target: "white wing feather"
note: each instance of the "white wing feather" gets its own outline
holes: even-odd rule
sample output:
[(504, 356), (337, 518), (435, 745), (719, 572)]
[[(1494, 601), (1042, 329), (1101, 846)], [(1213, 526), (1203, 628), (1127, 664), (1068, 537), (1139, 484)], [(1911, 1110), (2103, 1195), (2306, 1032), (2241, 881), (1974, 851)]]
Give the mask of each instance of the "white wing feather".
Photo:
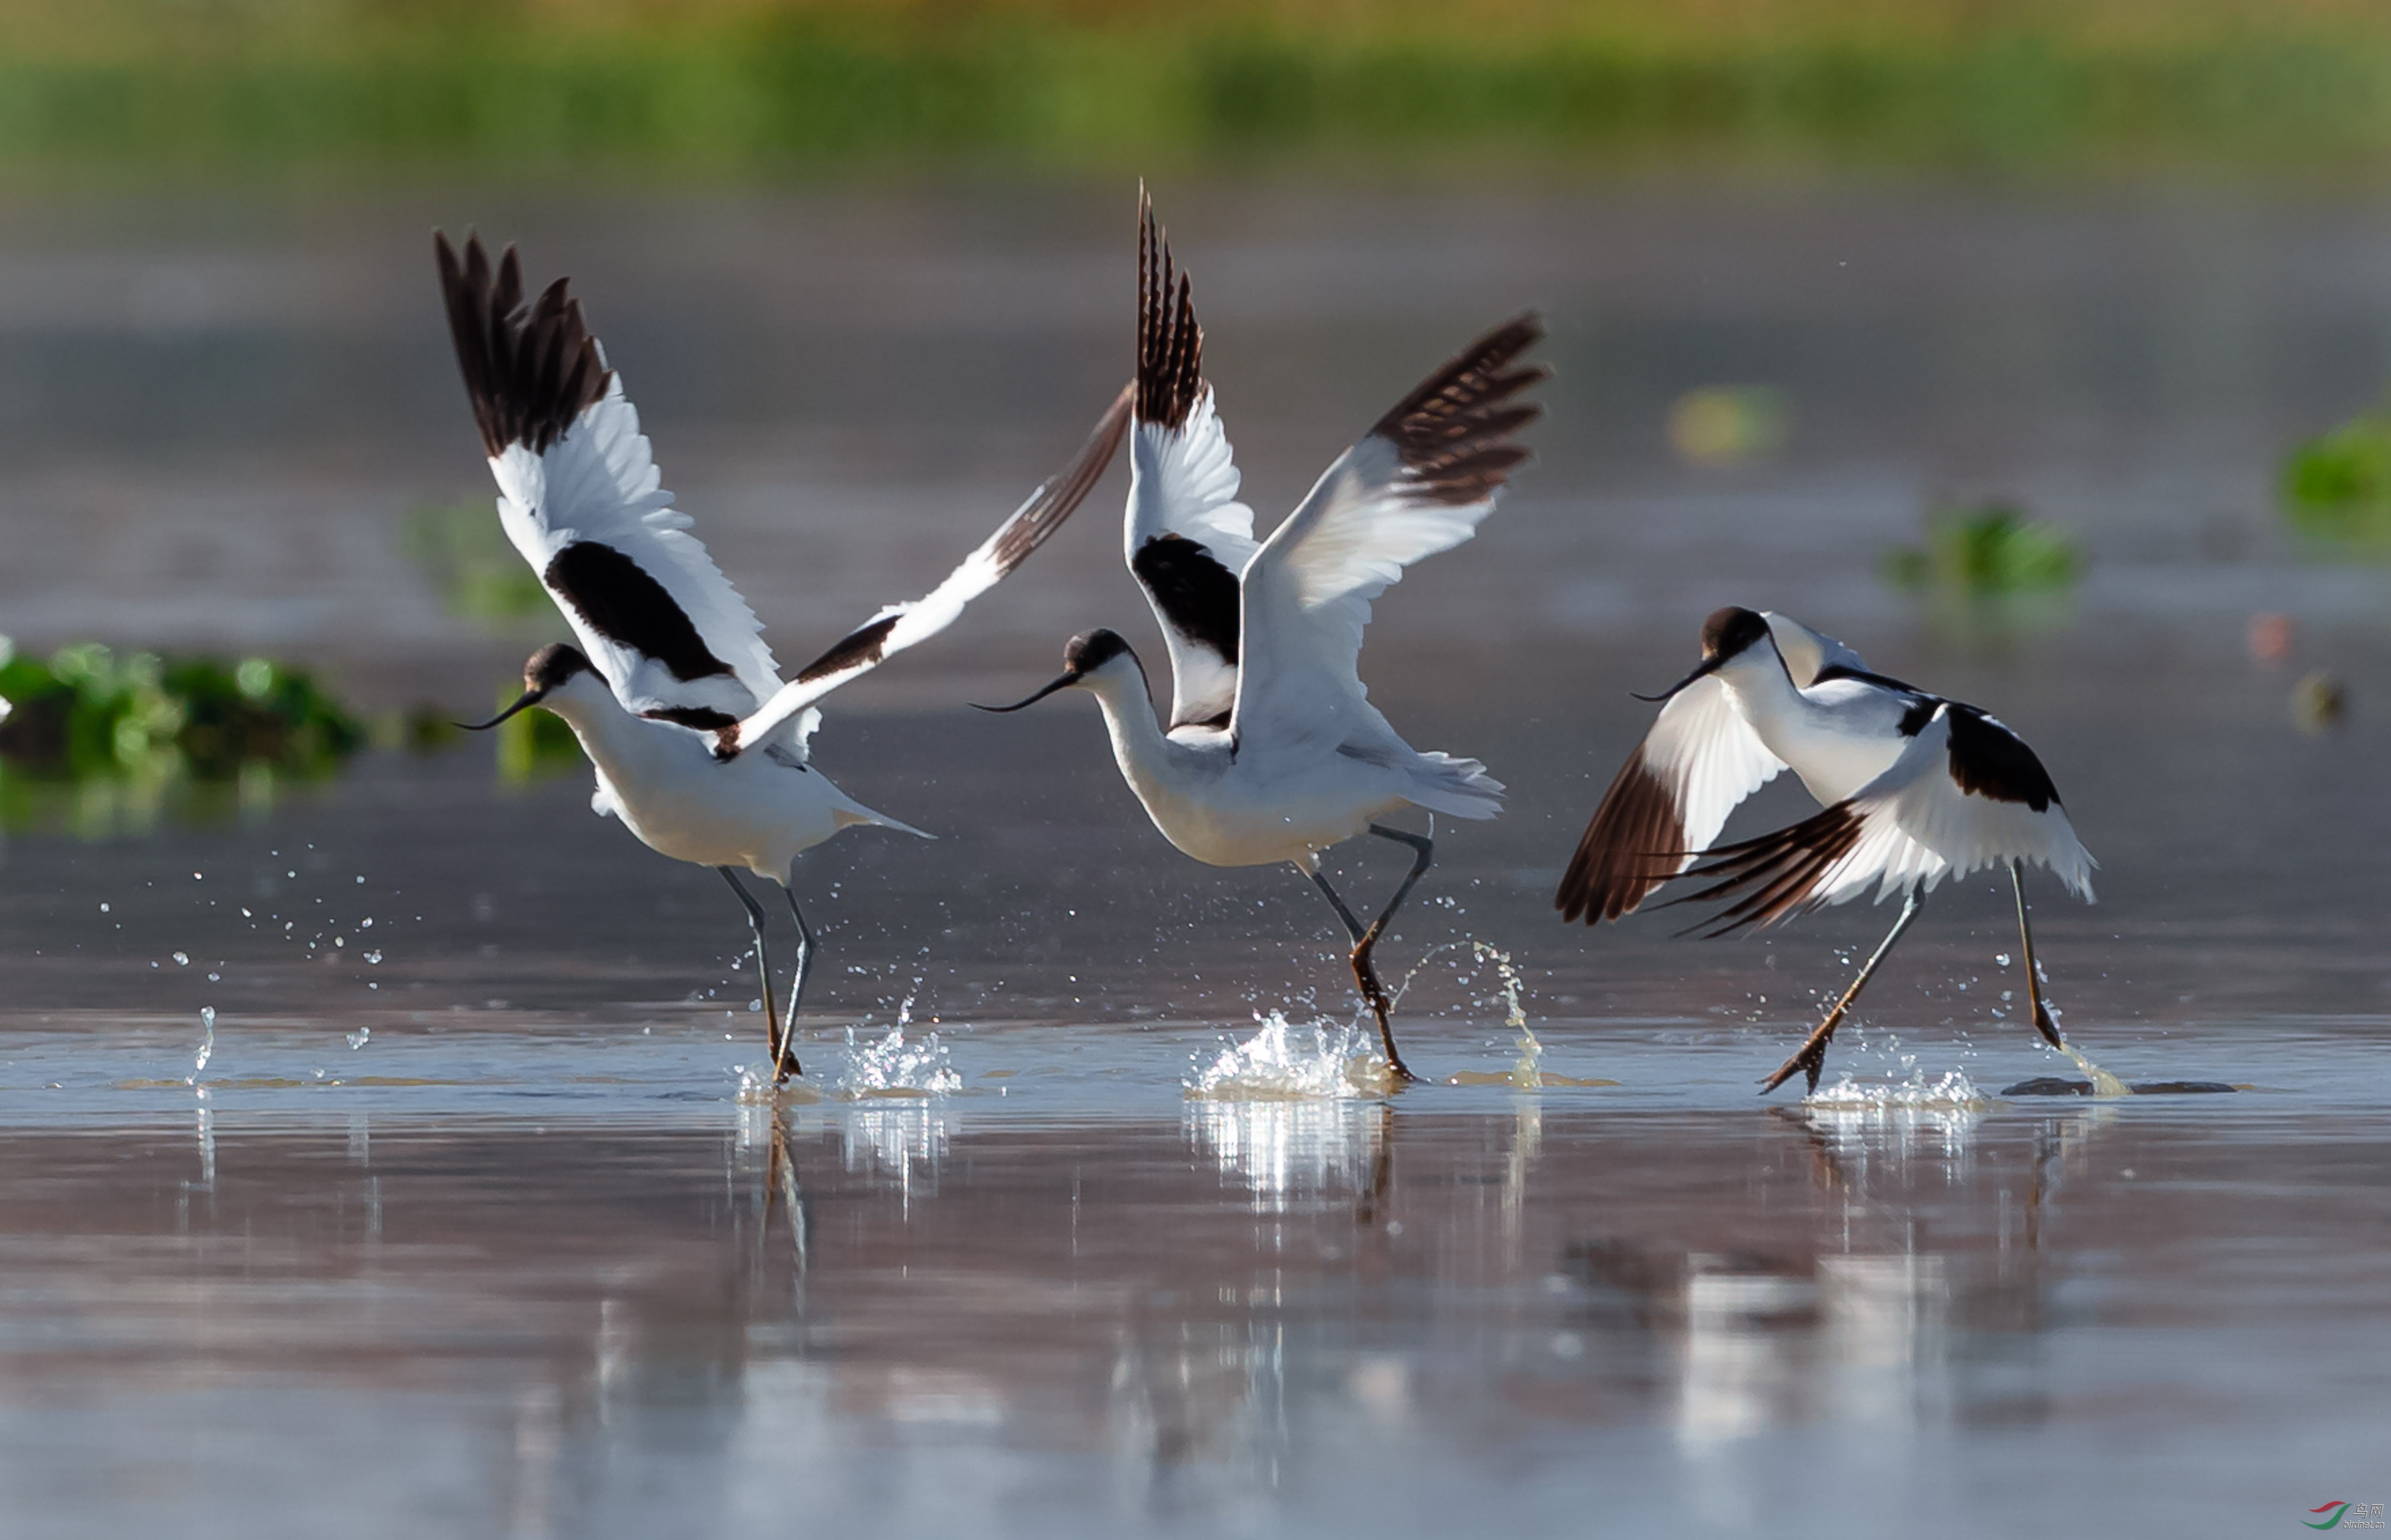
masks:
[(629, 712), (695, 706), (742, 715), (779, 688), (777, 667), (756, 616), (690, 529), (691, 520), (673, 507), (617, 373), (601, 399), (586, 409), (543, 454), (515, 443), (489, 461), (499, 489), (498, 511), (508, 537), (545, 582), (558, 552), (581, 540), (607, 546), (629, 559), (665, 589), (714, 655), (730, 667), (731, 675), (680, 680), (660, 661), (622, 644), (592, 627), (563, 593), (553, 594), (586, 651)]
[(1237, 687), (1238, 664), (1191, 635), (1139, 566), (1138, 556), (1150, 541), (1173, 537), (1192, 543), (1229, 576), (1243, 573), (1257, 550), (1251, 507), (1238, 499), (1241, 475), (1208, 384), (1202, 387), (1183, 425), (1175, 430), (1156, 422), (1139, 421), (1131, 440), (1131, 482), (1125, 519), (1124, 556), (1138, 577), (1164, 637), (1173, 674), (1172, 723), (1208, 721), (1232, 709)]
[(1867, 666), (1858, 654), (1842, 642), (1777, 612), (1761, 612), (1795, 687), (1810, 687), (1826, 667), (1835, 666), (1856, 672), (1867, 672)]
[(1921, 731), (1893, 766), (1844, 804), (1862, 827), (1855, 846), (1823, 873), (1812, 888), (1812, 903), (1841, 904), (1875, 886), (1877, 901), (1921, 882), (1929, 891), (1946, 875), (1960, 876), (2018, 858), (2050, 869), (2067, 887), (2088, 901), (2093, 899), (2090, 874), (2096, 863), (2081, 845), (2062, 807), (2055, 801), (2039, 812), (2029, 805), (1964, 792), (1949, 772), (1950, 708), (1945, 705)]
[(1643, 744), (1645, 768), (1668, 789), (1676, 809), (1686, 848), (1674, 869), (1681, 871), (1713, 842), (1734, 809), (1787, 768), (1748, 724), (1725, 684), (1713, 673), (1677, 692), (1662, 707)]
[(1493, 507), (1494, 496), (1455, 505), (1407, 497), (1404, 465), (1394, 444), (1373, 434), (1350, 448), (1329, 468), (1302, 503), (1257, 551), (1243, 574), (1244, 656), (1232, 727), (1243, 752), (1307, 752), (1323, 744), (1372, 744), (1394, 738), (1393, 731), (1372, 705), (1358, 674), (1358, 657), (1375, 598), (1399, 579), (1405, 565), (1467, 541)]

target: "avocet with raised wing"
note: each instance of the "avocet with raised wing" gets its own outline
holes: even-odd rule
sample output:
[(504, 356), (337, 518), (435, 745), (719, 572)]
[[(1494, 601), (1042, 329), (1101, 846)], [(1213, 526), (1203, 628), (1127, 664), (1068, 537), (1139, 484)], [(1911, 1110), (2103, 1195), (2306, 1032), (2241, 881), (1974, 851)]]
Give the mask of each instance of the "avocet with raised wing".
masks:
[[(1832, 1033), (1940, 880), (2005, 864), (2012, 876), (2033, 1024), (2053, 1048), (2064, 1043), (2043, 999), (2023, 884), (2025, 863), (2045, 865), (2072, 891), (2090, 902), (2092, 859), (2078, 840), (2049, 774), (2031, 748), (2006, 725), (1979, 709), (1870, 672), (1852, 650), (1782, 615), (1726, 607), (1705, 620), (1700, 664), (1671, 691), (1652, 728), (1618, 773), (1582, 838), (1555, 899), (1565, 919), (1595, 925), (1634, 912), (1653, 889), (1682, 874), (1714, 882), (1679, 902), (1740, 898), (1716, 918), (1711, 936), (1769, 924), (1876, 889), (1878, 902), (1900, 890), (1906, 902), (1891, 931), (1802, 1047), (1764, 1082), (1764, 1094), (1801, 1069), (1815, 1092)], [(1825, 810), (1768, 835), (1709, 849), (1734, 808), (1789, 766)]]
[[(1039, 488), (924, 599), (885, 608), (783, 684), (757, 621), (665, 492), (635, 411), (562, 278), (527, 301), (512, 247), (494, 265), (477, 238), (461, 253), (435, 236), (439, 271), (459, 361), (498, 491), (499, 521), (570, 623), (581, 645), (552, 644), (530, 658), (522, 696), (480, 730), (538, 705), (569, 723), (596, 770), (595, 810), (618, 817), (641, 841), (668, 857), (717, 868), (745, 908), (754, 936), (775, 1081), (801, 1072), (791, 1042), (815, 943), (789, 884), (795, 857), (848, 826), (872, 825), (920, 833), (848, 797), (809, 764), (808, 743), (821, 718), (811, 703), (906, 647), (944, 630), (970, 601), (1010, 573), (1065, 521), (1100, 477), (1127, 428), (1131, 405), (1126, 388), (1066, 471)], [(786, 1014), (775, 1012), (762, 909), (736, 876), (741, 868), (781, 884), (798, 933), (799, 954)]]
[[(1432, 860), (1431, 838), (1376, 822), (1405, 806), (1481, 821), (1498, 812), (1503, 788), (1478, 761), (1412, 749), (1366, 699), (1357, 660), (1372, 602), (1412, 563), (1469, 539), (1525, 450), (1513, 437), (1540, 409), (1517, 398), (1548, 372), (1517, 361), (1543, 334), (1532, 316), (1491, 331), (1434, 373), (1339, 457), (1275, 532), (1259, 543), (1203, 365), (1190, 289), (1142, 199), (1136, 395), (1125, 554), (1160, 624), (1173, 671), (1170, 719), (1157, 722), (1144, 667), (1123, 638), (1102, 628), (1071, 639), (1062, 676), (1008, 712), (1070, 686), (1091, 691), (1101, 705), (1120, 770), (1159, 831), (1180, 850), (1214, 866), (1292, 863), (1325, 894), (1351, 938), (1353, 975), (1375, 1016), (1390, 1070), (1402, 1081), (1415, 1080), (1397, 1051), (1372, 953), (1387, 925)], [(1321, 850), (1365, 832), (1410, 847), (1415, 860), (1385, 910), (1365, 928), (1318, 868)]]

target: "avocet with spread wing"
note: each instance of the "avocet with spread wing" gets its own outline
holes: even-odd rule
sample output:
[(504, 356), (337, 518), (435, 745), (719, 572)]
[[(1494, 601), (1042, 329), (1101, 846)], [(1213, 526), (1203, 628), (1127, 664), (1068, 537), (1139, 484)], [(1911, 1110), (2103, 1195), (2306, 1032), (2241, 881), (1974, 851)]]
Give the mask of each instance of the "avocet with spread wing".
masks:
[[(1633, 912), (1654, 889), (1681, 874), (1713, 884), (1680, 901), (1701, 902), (1740, 895), (1709, 934), (1766, 925), (1876, 890), (1878, 901), (1900, 890), (1906, 902), (1890, 932), (1805, 1042), (1764, 1082), (1764, 1094), (1800, 1071), (1815, 1092), (1832, 1033), (1940, 880), (2005, 864), (2012, 877), (2033, 1024), (2053, 1048), (2064, 1042), (2043, 997), (2023, 889), (2023, 865), (2041, 863), (2088, 902), (2094, 861), (2079, 841), (2041, 760), (2015, 731), (1984, 711), (1869, 671), (1852, 649), (1780, 615), (1729, 607), (1712, 614), (1701, 630), (1701, 662), (1670, 692), (1652, 728), (1615, 777), (1580, 842), (1554, 900), (1566, 920), (1596, 924)], [(1825, 809), (1771, 835), (1712, 848), (1731, 810), (1788, 767)]]
[[(460, 254), (440, 235), (435, 251), (458, 358), (498, 492), (502, 527), (562, 610), (581, 645), (547, 646), (528, 661), (523, 696), (481, 729), (537, 705), (568, 721), (596, 769), (595, 810), (616, 816), (648, 846), (674, 859), (717, 867), (745, 907), (755, 939), (775, 1081), (800, 1072), (791, 1040), (815, 945), (789, 885), (795, 857), (843, 829), (863, 824), (920, 833), (848, 797), (808, 762), (818, 698), (954, 622), (966, 603), (1011, 572), (1066, 520), (1102, 475), (1130, 421), (1130, 392), (1124, 389), (1069, 466), (1038, 489), (926, 597), (884, 609), (783, 684), (756, 619), (665, 492), (636, 413), (562, 278), (528, 300), (512, 247), (494, 264), (477, 238)], [(735, 875), (741, 868), (781, 884), (799, 935), (799, 958), (785, 1015), (774, 1010), (761, 907)]]
[[(1503, 788), (1478, 761), (1412, 749), (1367, 700), (1357, 661), (1372, 602), (1412, 563), (1468, 539), (1527, 451), (1513, 437), (1540, 409), (1518, 398), (1548, 372), (1517, 361), (1543, 334), (1532, 316), (1492, 330), (1430, 376), (1329, 466), (1306, 498), (1265, 541), (1254, 539), (1252, 511), (1236, 498), (1241, 481), (1208, 382), (1190, 292), (1146, 204), (1141, 210), (1138, 360), (1126, 556), (1162, 628), (1173, 672), (1170, 721), (1157, 722), (1143, 666), (1122, 637), (1103, 628), (1072, 639), (1061, 676), (1011, 711), (1067, 687), (1086, 688), (1100, 702), (1120, 770), (1159, 831), (1180, 850), (1215, 866), (1293, 863), (1327, 896), (1352, 941), (1351, 964), (1396, 1076), (1415, 1080), (1397, 1052), (1372, 953), (1389, 921), (1433, 859), (1430, 838), (1375, 822), (1406, 806), (1480, 821), (1498, 813)], [(1376, 921), (1364, 927), (1318, 869), (1321, 850), (1365, 832), (1412, 848), (1415, 863)]]

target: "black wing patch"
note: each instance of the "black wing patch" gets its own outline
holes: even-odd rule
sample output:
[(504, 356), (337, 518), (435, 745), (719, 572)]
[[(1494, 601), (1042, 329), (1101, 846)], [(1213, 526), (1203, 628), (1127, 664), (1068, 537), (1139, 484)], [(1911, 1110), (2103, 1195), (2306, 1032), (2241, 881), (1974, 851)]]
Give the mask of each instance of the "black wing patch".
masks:
[(1951, 707), (1948, 753), (1951, 776), (1964, 793), (1996, 800), (2023, 804), (2039, 814), (2060, 800), (2053, 783), (2031, 748), (2003, 723), (1974, 707), (1955, 704)]
[(1545, 334), (1538, 317), (1525, 314), (1485, 334), (1428, 378), (1373, 427), (1372, 434), (1394, 443), (1406, 468), (1417, 478), (1406, 490), (1408, 496), (1448, 505), (1466, 505), (1490, 496), (1530, 452), (1511, 436), (1541, 415), (1542, 408), (1512, 399), (1550, 375), (1543, 366), (1513, 367), (1518, 357)]
[(1140, 299), (1137, 322), (1136, 415), (1139, 421), (1176, 430), (1184, 424), (1203, 387), (1201, 377), (1202, 331), (1194, 316), (1189, 281), (1184, 274), (1175, 274), (1166, 235), (1157, 229), (1149, 198), (1141, 190), (1139, 260)]
[(689, 617), (658, 581), (622, 551), (595, 541), (575, 541), (560, 550), (542, 574), (542, 582), (595, 631), (618, 645), (659, 661), (681, 681), (731, 674), (733, 669), (712, 653)]
[(520, 262), (511, 245), (494, 268), (478, 236), (469, 238), (461, 260), (443, 234), (435, 232), (435, 251), (455, 349), (485, 450), (494, 459), (514, 443), (542, 453), (589, 407), (602, 399), (612, 377), (564, 278), (556, 280), (531, 304), (524, 304)]
[(703, 731), (717, 731), (736, 725), (738, 718), (726, 712), (702, 706), (675, 706), (651, 709), (641, 713), (644, 718), (668, 722)]
[(1214, 652), (1224, 662), (1234, 666), (1239, 657), (1242, 599), (1240, 579), (1198, 542), (1175, 533), (1151, 537), (1131, 559), (1131, 569), (1173, 628), (1186, 639)]

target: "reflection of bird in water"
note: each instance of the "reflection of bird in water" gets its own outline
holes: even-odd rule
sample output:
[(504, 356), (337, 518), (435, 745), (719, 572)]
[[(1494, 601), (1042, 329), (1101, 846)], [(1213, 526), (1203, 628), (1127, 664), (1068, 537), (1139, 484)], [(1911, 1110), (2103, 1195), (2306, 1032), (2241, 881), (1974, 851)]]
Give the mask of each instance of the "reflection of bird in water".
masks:
[[(499, 520), (573, 628), (581, 646), (551, 645), (529, 660), (523, 696), (481, 729), (538, 704), (567, 720), (597, 770), (596, 811), (617, 815), (643, 843), (671, 858), (717, 868), (746, 911), (755, 942), (776, 1081), (800, 1071), (790, 1040), (815, 948), (789, 883), (795, 857), (847, 827), (870, 824), (919, 833), (849, 798), (809, 765), (808, 742), (821, 718), (812, 703), (900, 651), (948, 628), (969, 602), (1015, 568), (1069, 515), (1101, 475), (1128, 423), (1126, 391), (1064, 472), (1040, 487), (927, 597), (885, 609), (782, 684), (755, 616), (671, 505), (631, 405), (562, 278), (528, 301), (512, 248), (494, 266), (477, 238), (460, 257), (442, 236), (435, 244), (458, 358), (500, 495)], [(800, 938), (787, 1016), (775, 1012), (761, 908), (735, 875), (741, 868), (781, 884)]]
[[(1291, 863), (1325, 893), (1353, 942), (1350, 961), (1396, 1078), (1414, 1080), (1396, 1049), (1373, 952), (1389, 920), (1432, 860), (1431, 839), (1375, 822), (1406, 806), (1475, 820), (1495, 816), (1503, 789), (1477, 761), (1412, 749), (1367, 700), (1357, 661), (1373, 601), (1413, 563), (1469, 539), (1526, 451), (1513, 437), (1540, 409), (1516, 399), (1547, 373), (1517, 361), (1543, 334), (1532, 316), (1496, 328), (1435, 372), (1330, 466), (1298, 509), (1263, 542), (1253, 539), (1253, 511), (1236, 498), (1240, 477), (1201, 367), (1201, 338), (1185, 277), (1177, 277), (1148, 205), (1142, 209), (1136, 402), (1126, 556), (1162, 628), (1174, 673), (1170, 720), (1157, 727), (1144, 666), (1121, 636), (1103, 628), (1072, 639), (1062, 676), (1009, 711), (1074, 685), (1098, 697), (1121, 771), (1158, 830), (1182, 851), (1215, 866)], [(1377, 920), (1364, 927), (1318, 868), (1321, 850), (1365, 833), (1410, 847), (1415, 861)]]
[[(1942, 878), (2006, 864), (2012, 877), (2034, 1025), (2054, 1048), (2064, 1042), (2043, 1000), (2023, 885), (2023, 864), (2041, 863), (2088, 902), (2092, 866), (2038, 757), (2009, 727), (1976, 708), (1869, 672), (1851, 649), (1781, 616), (1727, 607), (1704, 622), (1701, 663), (1668, 692), (1654, 726), (1617, 775), (1584, 834), (1555, 899), (1566, 918), (1594, 924), (1632, 912), (1654, 888), (1707, 857), (1690, 874), (1712, 884), (1679, 902), (1738, 898), (1708, 934), (1764, 925), (1876, 889), (1878, 900), (1902, 890), (1906, 901), (1892, 929), (1801, 1048), (1764, 1082), (1764, 1094), (1801, 1070), (1815, 1092), (1832, 1032)], [(1732, 809), (1790, 765), (1825, 810), (1769, 835), (1709, 848)]]

